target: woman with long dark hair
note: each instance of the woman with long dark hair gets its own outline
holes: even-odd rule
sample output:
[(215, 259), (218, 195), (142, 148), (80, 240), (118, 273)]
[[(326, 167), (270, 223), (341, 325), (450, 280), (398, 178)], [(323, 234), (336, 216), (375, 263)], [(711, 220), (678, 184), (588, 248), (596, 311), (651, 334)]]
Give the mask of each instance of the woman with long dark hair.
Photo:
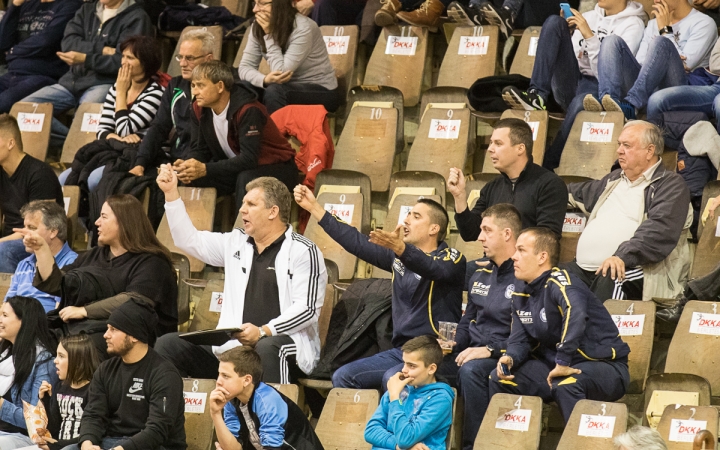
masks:
[(111, 195), (103, 205), (99, 219), (95, 222), (98, 232), (98, 246), (80, 255), (74, 263), (65, 266), (62, 270), (58, 268), (45, 241), (35, 231), (20, 229), (16, 230), (24, 236), (24, 244), (36, 254), (38, 277), (34, 287), (53, 295), (62, 295), (60, 306), (57, 313), (70, 334), (85, 331), (94, 339), (101, 354), (105, 355), (105, 343), (102, 336), (106, 328), (105, 322), (114, 309), (132, 297), (145, 297), (154, 304), (159, 320), (156, 330), (156, 336), (177, 330), (177, 281), (169, 250), (159, 242), (140, 202), (133, 195)]
[(7, 450), (21, 448), (33, 445), (33, 441), (28, 437), (23, 411), (23, 401), (34, 405), (38, 404), (38, 393), (43, 381), (55, 386), (58, 380), (53, 362), (57, 342), (48, 328), (45, 312), (39, 301), (28, 297), (15, 296), (8, 299), (0, 308), (0, 361), (11, 360), (14, 368), (14, 378), (9, 388), (0, 399), (0, 449)]
[[(256, 0), (254, 4), (255, 21), (251, 26), (249, 37), (238, 70), (240, 79), (251, 83), (258, 88), (264, 89), (263, 100), (270, 114), (289, 104), (322, 104), (329, 112), (334, 112), (339, 106), (340, 95), (334, 69), (331, 64), (323, 37), (317, 25), (313, 20), (298, 13), (291, 0)], [(258, 69), (262, 58), (267, 59), (271, 72), (264, 76)]]

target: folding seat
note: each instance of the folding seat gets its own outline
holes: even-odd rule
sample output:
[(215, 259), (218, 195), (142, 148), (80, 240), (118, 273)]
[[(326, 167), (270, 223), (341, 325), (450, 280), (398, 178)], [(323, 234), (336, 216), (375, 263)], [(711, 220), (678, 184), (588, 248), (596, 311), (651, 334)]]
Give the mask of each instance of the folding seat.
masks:
[(51, 126), (53, 115), (53, 107), (52, 103), (44, 103), (16, 102), (11, 109), (10, 114), (17, 119), (18, 124), (21, 134), (23, 147), (23, 151), (41, 161), (45, 161), (47, 154), (50, 136)]

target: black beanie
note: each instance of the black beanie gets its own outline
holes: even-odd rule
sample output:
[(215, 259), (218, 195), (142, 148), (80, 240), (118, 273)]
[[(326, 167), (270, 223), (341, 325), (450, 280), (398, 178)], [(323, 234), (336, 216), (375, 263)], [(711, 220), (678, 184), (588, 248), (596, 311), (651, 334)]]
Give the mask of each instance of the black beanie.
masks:
[(152, 344), (154, 340), (158, 317), (152, 305), (147, 302), (137, 298), (131, 298), (113, 311), (110, 315), (108, 320), (108, 324), (144, 343), (148, 344)]

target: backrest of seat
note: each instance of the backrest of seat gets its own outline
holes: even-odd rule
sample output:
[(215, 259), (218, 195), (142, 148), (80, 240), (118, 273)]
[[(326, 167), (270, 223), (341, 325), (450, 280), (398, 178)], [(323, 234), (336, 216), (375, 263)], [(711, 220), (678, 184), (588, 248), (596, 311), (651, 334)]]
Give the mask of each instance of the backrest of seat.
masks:
[(324, 447), (328, 449), (345, 450), (368, 450), (372, 447), (364, 440), (364, 432), (367, 423), (377, 409), (379, 402), (379, 394), (377, 390), (365, 390), (334, 388), (329, 393), (315, 429), (316, 433)]
[(474, 443), (474, 450), (484, 450), (488, 449), (497, 450), (503, 449), (524, 450), (537, 450), (540, 443), (540, 434), (542, 427), (542, 399), (538, 397), (513, 395), (500, 393), (493, 396), (486, 411), (479, 431)]
[(405, 187), (416, 188), (425, 187), (433, 189), (435, 194), (440, 196), (440, 202), (444, 207), (446, 203), (445, 180), (444, 176), (435, 172), (407, 170), (393, 173), (391, 177), (389, 192), (389, 199), (392, 199), (393, 194), (396, 189)]
[(468, 88), (478, 79), (494, 75), (498, 49), (499, 35), (498, 27), (493, 25), (470, 27), (455, 27), (439, 71), (437, 86), (454, 86)]
[(428, 47), (428, 29), (417, 27), (397, 27), (393, 28), (383, 28), (368, 62), (363, 85), (381, 85), (395, 87), (403, 93), (404, 104), (409, 107), (417, 105), (419, 101)]
[(326, 340), (333, 309), (335, 305), (336, 295), (336, 288), (329, 282), (327, 283), (325, 294), (324, 303), (321, 308), (318, 320), (318, 332), (320, 340), (321, 348), (324, 348)]
[(698, 375), (707, 379), (713, 392), (720, 392), (720, 372), (716, 369), (720, 364), (720, 312), (719, 303), (704, 301), (691, 301), (686, 304), (668, 349), (665, 373), (686, 373)]
[(67, 231), (67, 240), (68, 244), (72, 249), (75, 239), (75, 235), (82, 227), (79, 226), (78, 219), (78, 212), (80, 197), (80, 190), (79, 186), (62, 186), (65, 212), (67, 217), (68, 228)]
[(530, 78), (532, 75), (537, 49), (541, 27), (537, 26), (534, 26), (525, 28), (512, 63), (510, 69), (510, 74), (518, 74)]
[(613, 320), (618, 327), (620, 337), (630, 348), (631, 352), (628, 358), (628, 363), (630, 375), (630, 384), (627, 390), (627, 394), (638, 394), (643, 392), (645, 388), (645, 382), (649, 371), (650, 361), (653, 345), (656, 307), (654, 302), (614, 300), (605, 300), (604, 306), (612, 316)]
[[(395, 147), (395, 153), (399, 153), (403, 151), (405, 145), (404, 132), (404, 102), (402, 93), (399, 89), (389, 86), (371, 85), (353, 86), (347, 94), (347, 104), (352, 105), (358, 102), (392, 102), (393, 106), (397, 112), (397, 123)], [(350, 113), (352, 112), (352, 108), (346, 108), (345, 118), (348, 119)]]
[(395, 132), (397, 127), (398, 113), (395, 108), (360, 106), (355, 106), (350, 113), (337, 143), (333, 163), (333, 169), (357, 170), (369, 175), (372, 191), (383, 192), (388, 190), (395, 154)]
[(78, 106), (66, 139), (63, 146), (60, 162), (68, 165), (73, 162), (76, 152), (85, 145), (96, 140), (98, 128), (102, 111), (102, 103), (82, 103)]
[[(569, 262), (575, 259), (578, 242), (581, 235), (587, 223), (587, 219), (583, 213), (577, 209), (569, 209), (566, 212), (562, 230), (561, 240), (560, 259), (560, 263)], [(591, 181), (592, 179), (588, 177), (578, 176), (566, 176), (561, 177), (566, 184), (580, 182)]]
[(16, 102), (11, 109), (10, 114), (16, 118), (21, 132), (23, 151), (41, 161), (45, 161), (49, 142), (51, 126), (53, 115), (53, 107), (52, 103), (44, 103)]
[(427, 110), (428, 105), (439, 104), (456, 104), (463, 103), (467, 105), (467, 108), (470, 108), (469, 102), (467, 96), (468, 89), (454, 86), (438, 86), (429, 89), (423, 92), (420, 105), (420, 111), (421, 113)]
[(339, 91), (344, 101), (348, 89), (354, 84), (354, 71), (358, 42), (359, 30), (356, 25), (348, 25), (346, 26), (325, 26), (319, 27), (325, 41), (330, 61), (335, 71), (338, 82)]
[[(321, 228), (315, 218), (311, 217), (305, 231), (305, 236), (317, 245), (325, 258), (334, 261), (338, 266), (340, 278), (344, 280), (353, 278), (357, 262), (357, 257), (346, 251)], [(342, 193), (329, 191), (321, 193), (317, 198), (318, 203), (327, 211), (333, 213), (345, 222), (359, 230), (361, 226), (363, 205), (363, 197), (361, 193)]]
[(406, 170), (410, 171), (421, 170), (433, 172), (445, 177), (453, 167), (464, 168), (467, 158), (471, 133), (474, 137), (474, 117), (471, 121), (470, 110), (466, 108), (460, 109), (449, 109), (431, 108), (426, 111), (422, 117), (416, 136), (409, 153), (407, 163)]
[(628, 410), (625, 404), (619, 403), (594, 401), (589, 400), (580, 400), (574, 407), (557, 447), (558, 450), (573, 450), (585, 448), (596, 450), (615, 450), (613, 440), (615, 436), (624, 433), (627, 429)]
[(5, 296), (6, 296), (10, 286), (12, 279), (13, 274), (9, 273), (0, 273), (0, 301), (4, 301)]
[[(237, 53), (234, 60), (233, 64), (233, 68), (238, 68), (242, 60), (243, 55), (249, 39), (250, 33), (250, 27), (244, 35)], [(271, 71), (268, 63), (266, 59), (262, 58), (260, 63), (257, 69), (261, 74), (267, 75)]]
[[(648, 426), (649, 424), (646, 413), (651, 402), (657, 393), (677, 392), (682, 393), (697, 393), (697, 404), (703, 406), (711, 405), (711, 388), (709, 382), (703, 377), (696, 375), (684, 373), (662, 373), (648, 376), (644, 393), (643, 414), (643, 425)], [(659, 410), (658, 417), (662, 414), (664, 407)]]
[(209, 280), (195, 309), (193, 319), (189, 327), (189, 331), (195, 331), (215, 329), (217, 326), (222, 308), (224, 288), (224, 280), (214, 279)]
[(216, 381), (209, 379), (197, 379), (185, 378), (183, 381), (183, 386), (185, 405), (185, 427), (187, 446), (187, 450), (210, 450), (213, 444), (213, 438), (214, 428), (208, 405), (209, 396), (216, 386)]
[(624, 119), (622, 112), (597, 112), (581, 111), (576, 117), (569, 136), (564, 148), (559, 166), (555, 172), (559, 175), (568, 175), (585, 176), (595, 179), (600, 179), (609, 172), (616, 158), (617, 140), (622, 130)]
[(272, 383), (268, 383), (268, 385), (274, 388), (279, 392), (286, 396), (296, 404), (298, 404), (299, 400), (299, 389), (298, 385), (294, 384), (286, 384)]
[[(523, 111), (508, 109), (502, 113), (501, 119), (514, 118), (525, 120), (531, 128), (533, 132), (533, 147), (532, 151), (533, 159), (536, 163), (541, 163), (544, 157), (545, 147), (547, 139), (548, 123), (548, 115), (547, 111)], [(500, 173), (493, 167), (490, 153), (486, 151), (482, 171), (485, 173)]]
[(452, 388), (454, 394), (452, 410), (452, 424), (450, 430), (448, 431), (447, 446), (448, 450), (461, 450), (462, 446), (464, 418), (464, 401), (462, 396), (458, 395), (458, 392), (456, 388)]
[[(720, 214), (720, 207), (715, 212), (713, 220), (708, 218), (704, 226), (701, 220), (698, 225), (698, 236), (699, 240), (696, 250), (690, 276), (690, 279), (692, 279), (704, 276), (711, 272), (720, 262), (720, 237), (717, 236), (718, 218)], [(704, 211), (709, 200), (720, 195), (720, 181), (711, 181), (705, 186), (700, 211)]]
[(221, 26), (189, 26), (184, 28), (176, 45), (175, 49), (168, 66), (167, 73), (172, 77), (181, 75), (181, 71), (179, 63), (175, 58), (178, 55), (181, 44), (185, 34), (191, 30), (202, 29), (209, 32), (213, 35), (214, 39), (213, 52), (212, 52), (215, 59), (220, 60), (221, 58), (223, 35), (223, 30)]
[(665, 441), (669, 450), (689, 450), (697, 448), (693, 444), (696, 433), (702, 430), (707, 430), (711, 432), (713, 436), (717, 436), (718, 428), (718, 410), (712, 406), (694, 406), (668, 405), (665, 409), (658, 425), (657, 430)]
[[(180, 196), (185, 206), (185, 208), (195, 228), (200, 231), (211, 231), (214, 218), (216, 194), (215, 188), (205, 188), (179, 187)], [(172, 252), (184, 254), (189, 259), (191, 272), (199, 272), (204, 269), (205, 263), (184, 253), (177, 247), (173, 241), (166, 214), (164, 214), (157, 231), (157, 236), (161, 243), (167, 247)]]
[(389, 206), (383, 229), (384, 231), (393, 232), (399, 224), (403, 223), (409, 212), (420, 199), (425, 198), (433, 200), (440, 203), (441, 199), (439, 195), (398, 194), (400, 195), (395, 196), (393, 203)]
[(369, 235), (372, 216), (371, 199), (371, 182), (369, 177), (365, 174), (357, 171), (334, 169), (325, 169), (317, 175), (314, 194), (317, 197), (323, 185), (358, 186), (363, 197), (361, 224), (361, 232)]
[(190, 319), (190, 287), (184, 280), (190, 279), (190, 263), (188, 257), (182, 254), (173, 252), (172, 257), (173, 267), (176, 272), (178, 288), (177, 306), (178, 310), (178, 325), (184, 324), (186, 322)]

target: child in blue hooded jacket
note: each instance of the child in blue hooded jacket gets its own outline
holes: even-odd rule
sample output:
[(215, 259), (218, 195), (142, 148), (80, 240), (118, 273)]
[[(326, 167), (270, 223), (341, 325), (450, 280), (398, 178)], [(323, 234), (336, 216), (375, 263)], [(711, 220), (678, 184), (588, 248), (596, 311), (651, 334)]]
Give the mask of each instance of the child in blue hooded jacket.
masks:
[(435, 337), (427, 336), (420, 336), (407, 341), (402, 347), (404, 365), (403, 369), (388, 380), (387, 391), (382, 397), (380, 405), (368, 423), (365, 432), (365, 440), (372, 445), (372, 450), (383, 450), (410, 449), (417, 444), (421, 443), (431, 450), (445, 450), (448, 432), (452, 423), (452, 408), (454, 395), (450, 386), (436, 380), (435, 374), (443, 358), (442, 350)]

